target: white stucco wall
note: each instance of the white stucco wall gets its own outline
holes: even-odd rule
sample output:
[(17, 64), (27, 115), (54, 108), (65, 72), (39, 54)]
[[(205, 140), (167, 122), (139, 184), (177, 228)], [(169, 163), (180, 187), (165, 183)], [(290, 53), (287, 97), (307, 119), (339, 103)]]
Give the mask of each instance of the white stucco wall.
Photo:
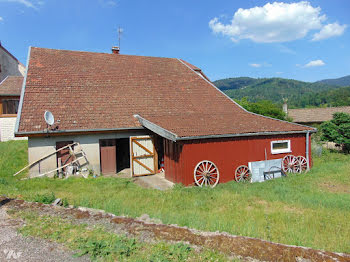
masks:
[(4, 118), (0, 118), (0, 141), (2, 142), (12, 140), (19, 140), (28, 139), (25, 137), (15, 138), (14, 135), (16, 119), (16, 117), (2, 117)]
[[(56, 142), (63, 141), (71, 141), (80, 143), (81, 146), (86, 155), (89, 162), (89, 168), (93, 169), (96, 174), (100, 174), (100, 163), (99, 140), (102, 139), (112, 139), (127, 138), (131, 136), (137, 136), (146, 134), (145, 130), (136, 131), (127, 133), (120, 133), (98, 134), (88, 135), (66, 136), (39, 137), (29, 137), (28, 142), (28, 158), (29, 164), (39, 159), (44, 156), (56, 151)], [(34, 176), (57, 168), (56, 154), (53, 155), (40, 162), (40, 164), (36, 164), (30, 168), (29, 172), (31, 176)]]

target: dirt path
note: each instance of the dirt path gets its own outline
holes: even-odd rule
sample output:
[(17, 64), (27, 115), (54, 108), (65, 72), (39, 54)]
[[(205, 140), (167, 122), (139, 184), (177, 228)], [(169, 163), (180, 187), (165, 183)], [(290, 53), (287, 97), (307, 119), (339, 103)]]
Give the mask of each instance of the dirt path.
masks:
[(32, 262), (45, 261), (50, 262), (67, 261), (78, 261), (76, 262), (90, 261), (87, 257), (73, 258), (73, 252), (68, 250), (61, 245), (44, 240), (30, 237), (24, 237), (17, 233), (17, 228), (23, 224), (23, 221), (11, 219), (7, 214), (6, 209), (6, 203), (3, 207), (0, 201), (0, 261), (15, 261)]
[(153, 241), (162, 240), (174, 242), (175, 241), (182, 241), (199, 248), (208, 248), (217, 250), (232, 256), (249, 260), (270, 261), (350, 261), (350, 254), (342, 254), (301, 247), (285, 245), (252, 238), (231, 235), (224, 233), (217, 233), (203, 232), (173, 225), (167, 225), (154, 223), (146, 215), (139, 219), (135, 219), (117, 216), (94, 210), (83, 208), (69, 208), (55, 207), (38, 203), (31, 203), (20, 200), (13, 200), (3, 199), (2, 202), (6, 202), (2, 207), (15, 210), (27, 210), (41, 214), (57, 216), (68, 219), (73, 223), (85, 223), (90, 225), (94, 225), (98, 224), (104, 226), (108, 231), (127, 235), (138, 238), (144, 241)]

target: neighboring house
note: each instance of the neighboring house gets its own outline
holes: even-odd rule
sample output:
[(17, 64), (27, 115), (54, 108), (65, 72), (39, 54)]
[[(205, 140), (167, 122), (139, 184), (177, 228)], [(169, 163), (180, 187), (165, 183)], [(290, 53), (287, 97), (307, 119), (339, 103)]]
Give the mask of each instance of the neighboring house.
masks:
[(0, 141), (6, 141), (14, 139), (14, 135), (17, 113), (23, 81), (23, 76), (7, 76), (0, 84)]
[(331, 120), (333, 118), (333, 114), (337, 112), (342, 112), (350, 114), (350, 106), (346, 106), (344, 107), (337, 107), (317, 108), (313, 108), (293, 109), (289, 109), (288, 112), (288, 116), (292, 118), (295, 123), (303, 124), (308, 125), (321, 124), (322, 122)]
[[(239, 165), (246, 165), (251, 161), (258, 161), (268, 159), (280, 159), (289, 154), (306, 156), (310, 160), (310, 133), (316, 132), (313, 128), (265, 117), (246, 111), (214, 86), (198, 68), (180, 59), (125, 55), (115, 53), (111, 54), (48, 49), (31, 47), (29, 55), (26, 79), (20, 103), (16, 136), (28, 136), (28, 154), (30, 163), (72, 142), (79, 142), (87, 157), (90, 167), (97, 173), (114, 173), (125, 168), (131, 168), (131, 174), (135, 176), (155, 173), (160, 167), (161, 159), (164, 159), (165, 176), (168, 180), (186, 185), (192, 185), (198, 168), (216, 170), (220, 172), (219, 182), (227, 182), (234, 179), (234, 172)], [(30, 167), (30, 174), (35, 175), (53, 169), (62, 164), (63, 155), (54, 154), (41, 163)], [(43, 117), (45, 110), (52, 111), (56, 122), (51, 126), (47, 126)], [(204, 160), (212, 161), (207, 165), (199, 165)]]
[(7, 76), (24, 76), (25, 72), (25, 67), (22, 63), (17, 60), (17, 58), (12, 55), (5, 47), (1, 45), (1, 41), (0, 43), (0, 82), (4, 80)]

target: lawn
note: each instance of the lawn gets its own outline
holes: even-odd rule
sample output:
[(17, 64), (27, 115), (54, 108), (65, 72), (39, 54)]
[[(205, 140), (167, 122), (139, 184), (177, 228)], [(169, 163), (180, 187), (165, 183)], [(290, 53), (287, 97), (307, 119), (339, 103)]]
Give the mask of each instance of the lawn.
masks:
[(223, 231), (233, 234), (260, 238), (280, 243), (304, 246), (332, 251), (350, 253), (350, 156), (337, 153), (324, 152), (321, 157), (314, 157), (314, 168), (308, 174), (300, 174), (261, 183), (247, 184), (239, 184), (235, 182), (220, 184), (215, 189), (201, 188), (187, 188), (177, 185), (171, 190), (163, 191), (141, 188), (128, 179), (104, 178), (70, 178), (65, 180), (42, 178), (21, 181), (11, 175), (27, 164), (27, 141), (22, 141), (0, 142), (0, 194), (30, 200), (38, 199), (38, 194), (43, 195), (54, 193), (56, 197), (65, 198), (70, 204), (103, 209), (114, 214), (135, 217), (148, 213), (151, 217), (161, 219), (164, 223), (173, 224), (209, 231)]

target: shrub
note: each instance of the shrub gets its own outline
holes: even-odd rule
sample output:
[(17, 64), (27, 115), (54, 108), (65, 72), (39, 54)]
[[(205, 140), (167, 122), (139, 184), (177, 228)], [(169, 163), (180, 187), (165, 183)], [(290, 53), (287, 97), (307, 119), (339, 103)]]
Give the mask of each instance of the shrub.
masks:
[(46, 204), (50, 204), (54, 202), (56, 198), (54, 193), (52, 192), (50, 193), (40, 194), (36, 194), (33, 201), (42, 203)]
[(64, 207), (68, 207), (69, 205), (69, 204), (68, 200), (65, 198), (62, 199), (62, 204)]
[(350, 114), (342, 113), (334, 113), (333, 115), (333, 119), (329, 121), (324, 122), (321, 126), (322, 133), (321, 140), (326, 141), (334, 142), (335, 143), (342, 146), (343, 151), (347, 153), (350, 153)]

